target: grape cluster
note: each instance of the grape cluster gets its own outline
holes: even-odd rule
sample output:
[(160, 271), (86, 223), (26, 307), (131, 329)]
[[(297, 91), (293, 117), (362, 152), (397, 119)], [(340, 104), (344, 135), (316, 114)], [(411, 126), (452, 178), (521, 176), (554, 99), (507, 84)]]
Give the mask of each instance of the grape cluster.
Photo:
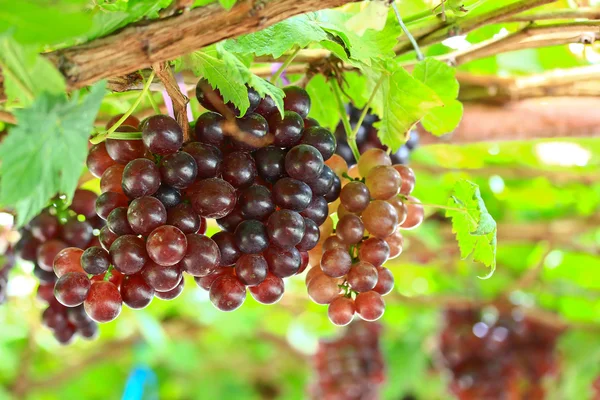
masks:
[(6, 293), (8, 282), (8, 277), (9, 273), (15, 264), (15, 256), (14, 249), (8, 246), (4, 254), (0, 256), (0, 261), (3, 263), (0, 266), (0, 304), (5, 303), (7, 293)]
[(543, 377), (555, 371), (557, 362), (554, 352), (555, 345), (560, 332), (525, 317), (519, 309), (507, 307), (499, 307), (490, 311), (474, 309), (460, 310), (446, 310), (445, 315), (445, 325), (440, 336), (440, 347), (444, 362), (453, 374), (450, 389), (460, 400), (501, 398), (512, 399), (544, 399), (544, 390), (542, 384)]
[(342, 337), (332, 340), (321, 340), (316, 354), (314, 358), (314, 367), (316, 371), (316, 378), (309, 388), (311, 399), (328, 400), (340, 399), (347, 400), (375, 400), (379, 398), (379, 387), (385, 382), (385, 366), (379, 343), (382, 328), (380, 324), (357, 321), (348, 326)]
[[(325, 163), (334, 153), (336, 144), (334, 135), (307, 117), (311, 101), (306, 91), (297, 87), (286, 87), (283, 116), (278, 112), (275, 102), (269, 97), (262, 99), (252, 88), (248, 90), (249, 109), (243, 116), (231, 103), (225, 103), (219, 92), (202, 79), (198, 84), (196, 94), (200, 103), (209, 111), (199, 116), (194, 129), (194, 140), (184, 143), (183, 131), (173, 118), (157, 114), (141, 122), (130, 117), (119, 127), (119, 131), (142, 131), (142, 140), (107, 140), (92, 147), (87, 160), (88, 169), (100, 179), (101, 194), (96, 201), (96, 214), (107, 222), (99, 236), (101, 247), (95, 246), (86, 250), (64, 249), (54, 261), (54, 269), (59, 278), (54, 289), (57, 299), (66, 306), (76, 307), (82, 304), (91, 318), (99, 322), (109, 322), (119, 315), (123, 303), (134, 309), (146, 307), (154, 297), (167, 300), (177, 297), (183, 290), (183, 272), (193, 276), (199, 286), (209, 291), (210, 300), (220, 310), (233, 311), (245, 302), (247, 288), (257, 301), (267, 304), (276, 303), (284, 293), (284, 278), (301, 273), (308, 264), (308, 251), (315, 247), (320, 237), (319, 227), (328, 219), (328, 202), (337, 200), (341, 187), (339, 179)], [(222, 230), (211, 237), (205, 236), (207, 219), (215, 219)], [(95, 279), (106, 274), (119, 279)]]
[(402, 252), (403, 238), (400, 229), (414, 229), (424, 220), (423, 208), (418, 200), (410, 195), (415, 185), (415, 176), (410, 168), (399, 164), (393, 165), (389, 156), (382, 149), (369, 149), (361, 157), (358, 163), (347, 172), (347, 165), (341, 157), (335, 156), (330, 160), (331, 168), (344, 177), (345, 184), (341, 190), (339, 200), (331, 204), (331, 211), (337, 212), (338, 222), (333, 235), (324, 235), (320, 242), (310, 254), (313, 267), (307, 274), (306, 283), (309, 297), (318, 304), (329, 304), (328, 313), (330, 320), (337, 325), (348, 325), (357, 313), (363, 320), (372, 321), (379, 319), (384, 314), (385, 304), (382, 297), (392, 291), (394, 280), (391, 271), (382, 265), (388, 260), (397, 257)]
[[(364, 119), (357, 132), (356, 139), (357, 146), (361, 155), (370, 149), (376, 148), (386, 151), (387, 147), (383, 145), (378, 137), (378, 130), (372, 125), (379, 120), (376, 115), (368, 113)], [(411, 152), (419, 145), (419, 134), (416, 129), (412, 129), (409, 133), (407, 142), (403, 145), (394, 153), (389, 156), (394, 164), (408, 164)], [(335, 132), (337, 143), (336, 154), (340, 155), (350, 166), (356, 164), (356, 160), (350, 147), (347, 142), (345, 130), (343, 125), (340, 121)], [(349, 117), (350, 123), (353, 129), (359, 121), (362, 111), (348, 104), (347, 111)]]
[(88, 339), (94, 338), (97, 333), (97, 325), (83, 311), (83, 307), (69, 309), (59, 302), (55, 296), (54, 290), (60, 275), (54, 273), (54, 260), (61, 254), (98, 245), (98, 230), (104, 226), (104, 221), (97, 217), (95, 211), (96, 194), (88, 190), (79, 189), (75, 191), (71, 205), (67, 208), (61, 198), (56, 198), (51, 205), (30, 221), (28, 225), (21, 230), (21, 237), (15, 248), (17, 255), (23, 259), (34, 263), (34, 274), (39, 281), (37, 297), (49, 305), (42, 314), (42, 321), (44, 325), (51, 329), (56, 339), (61, 343), (65, 344), (71, 342), (77, 334)]

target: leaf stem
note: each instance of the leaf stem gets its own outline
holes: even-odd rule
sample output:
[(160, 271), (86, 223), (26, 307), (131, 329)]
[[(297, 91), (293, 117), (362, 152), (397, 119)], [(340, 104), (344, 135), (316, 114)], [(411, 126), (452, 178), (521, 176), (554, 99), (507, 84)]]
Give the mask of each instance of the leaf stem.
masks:
[(347, 138), (348, 143), (357, 162), (359, 161), (360, 155), (352, 129), (345, 109), (341, 95), (341, 90), (337, 81), (335, 78), (330, 80), (332, 89), (334, 93), (336, 99), (341, 120), (344, 127)]
[(416, 53), (418, 61), (424, 60), (424, 56), (417, 42), (408, 29), (405, 24), (398, 10), (396, 3), (392, 2), (391, 4), (394, 11), (399, 24), (402, 29), (411, 43)]
[[(155, 100), (154, 99), (150, 90), (149, 89), (146, 93), (150, 104), (156, 114), (161, 114), (161, 112)], [(141, 70), (140, 72), (139, 70), (140, 76), (142, 76), (142, 80), (145, 86), (147, 82), (144, 78)]]
[(412, 201), (403, 196), (400, 196), (405, 204), (409, 204), (420, 205), (425, 207), (429, 207), (434, 208), (447, 210), (458, 211), (466, 213), (468, 209), (466, 208), (460, 208), (441, 205), (438, 204), (424, 203), (417, 201)]
[(270, 79), (271, 83), (275, 84), (285, 70), (292, 62), (301, 49), (299, 46), (295, 51), (291, 53), (288, 57), (276, 72)]
[(108, 136), (114, 133), (119, 127), (135, 110), (137, 108), (148, 91), (151, 84), (153, 80), (155, 75), (155, 71), (153, 70), (145, 83), (143, 88), (141, 92), (129, 109), (125, 112), (121, 118), (114, 124), (104, 133), (99, 134), (89, 140), (92, 144), (96, 144), (101, 142), (105, 140)]
[(371, 104), (378, 90), (382, 84), (385, 76), (383, 72), (372, 92), (366, 104), (365, 105), (353, 132), (352, 133), (352, 137), (354, 141), (362, 124), (367, 114)]

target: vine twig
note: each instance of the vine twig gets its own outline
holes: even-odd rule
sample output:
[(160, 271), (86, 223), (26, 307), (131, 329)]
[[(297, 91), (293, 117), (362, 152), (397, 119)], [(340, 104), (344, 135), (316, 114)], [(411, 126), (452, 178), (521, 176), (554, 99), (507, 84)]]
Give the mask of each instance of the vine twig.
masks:
[(330, 83), (336, 99), (340, 115), (345, 131), (347, 138), (348, 143), (356, 160), (358, 161), (360, 157), (360, 153), (357, 146), (356, 142), (344, 105), (341, 95), (341, 90), (338, 83), (336, 79), (331, 79)]
[(185, 142), (190, 138), (190, 128), (187, 113), (187, 105), (189, 102), (189, 98), (181, 92), (181, 90), (175, 78), (168, 62), (162, 62), (153, 64), (153, 69), (165, 87), (166, 92), (172, 100), (175, 117), (178, 123), (182, 127)]
[(148, 91), (153, 79), (155, 75), (155, 71), (152, 71), (150, 75), (141, 92), (129, 109), (124, 113), (122, 117), (105, 132), (95, 136), (89, 140), (93, 144), (100, 143), (116, 131), (121, 125), (135, 110), (137, 108)]
[(395, 2), (392, 2), (391, 5), (393, 9), (399, 24), (402, 29), (412, 45), (416, 53), (418, 61), (424, 60), (424, 56), (417, 42), (403, 21)]
[(274, 85), (286, 69), (293, 61), (297, 54), (300, 52), (301, 48), (299, 47), (291, 53), (285, 61), (279, 68), (269, 81), (271, 81)]

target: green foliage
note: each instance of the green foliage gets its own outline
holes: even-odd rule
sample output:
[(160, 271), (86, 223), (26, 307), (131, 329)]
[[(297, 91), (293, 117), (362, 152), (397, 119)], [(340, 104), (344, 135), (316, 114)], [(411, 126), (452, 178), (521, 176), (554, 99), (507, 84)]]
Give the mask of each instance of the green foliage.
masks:
[(71, 42), (74, 37), (78, 37), (85, 34), (92, 27), (92, 18), (90, 13), (86, 13), (85, 9), (90, 3), (86, 0), (22, 0), (18, 1), (8, 0), (0, 0), (0, 32), (12, 32), (16, 40), (23, 44), (35, 46), (39, 50), (46, 46), (55, 46), (65, 42)]
[(219, 0), (219, 2), (223, 8), (227, 9), (225, 10), (230, 10), (235, 4), (237, 0)]
[(92, 29), (86, 35), (86, 39), (91, 39), (108, 34), (131, 23), (136, 22), (143, 18), (157, 18), (160, 10), (169, 6), (172, 0), (119, 0), (117, 1), (101, 1), (97, 3), (97, 8), (94, 13)]
[(208, 80), (212, 87), (218, 89), (226, 102), (231, 102), (244, 114), (249, 106), (247, 84), (255, 89), (263, 98), (267, 95), (271, 96), (277, 104), (279, 111), (283, 114), (283, 90), (258, 77), (236, 56), (219, 45), (215, 45), (192, 53), (182, 58), (177, 68), (190, 68), (195, 74)]
[(305, 48), (312, 43), (319, 42), (329, 39), (325, 31), (315, 24), (314, 19), (310, 18), (310, 14), (306, 14), (287, 19), (272, 26), (257, 32), (241, 36), (235, 39), (227, 40), (224, 45), (225, 49), (236, 53), (245, 54), (253, 54), (257, 56), (269, 55), (276, 58), (295, 47)]
[(78, 179), (82, 171), (87, 153), (87, 144), (101, 101), (105, 94), (105, 84), (101, 82), (93, 87), (88, 95), (82, 98), (77, 92), (69, 100), (63, 95), (44, 93), (38, 96), (30, 107), (14, 111), (19, 123), (12, 129), (0, 147), (0, 174), (2, 178), (0, 185), (0, 204), (14, 207), (17, 212), (18, 224), (22, 225), (38, 213), (56, 193), (66, 194), (69, 200), (77, 186)]
[(66, 88), (64, 78), (53, 65), (46, 59), (38, 54), (36, 50), (29, 47), (25, 47), (16, 42), (12, 37), (5, 35), (0, 37), (0, 64), (5, 80), (4, 85), (6, 89), (7, 98), (10, 103), (14, 102), (18, 99), (21, 105), (26, 106), (32, 103), (34, 96), (44, 93), (59, 94), (65, 93)]
[(446, 216), (452, 218), (452, 229), (455, 234), (459, 245), (462, 259), (472, 255), (474, 260), (481, 262), (488, 267), (490, 267), (490, 271), (486, 278), (490, 277), (494, 272), (496, 267), (496, 248), (497, 244), (496, 237), (497, 227), (494, 218), (489, 214), (482, 198), (478, 185), (466, 180), (459, 180), (455, 185), (451, 196), (447, 203), (450, 208), (446, 210)]
[(371, 105), (375, 114), (379, 116), (381, 120), (376, 125), (379, 130), (378, 135), (382, 143), (396, 152), (406, 141), (406, 133), (429, 111), (442, 105), (440, 98), (433, 90), (415, 78), (399, 65), (392, 63), (388, 63), (383, 71), (367, 70), (368, 82), (368, 91), (373, 92), (379, 86)]
[(413, 76), (435, 91), (444, 104), (439, 107), (431, 109), (423, 118), (421, 122), (424, 128), (431, 133), (438, 136), (451, 132), (457, 127), (462, 117), (463, 111), (463, 105), (457, 99), (459, 92), (459, 84), (455, 77), (455, 70), (447, 64), (432, 58), (427, 58), (417, 64), (413, 72)]
[(309, 116), (316, 119), (323, 126), (332, 130), (336, 127), (340, 119), (338, 111), (335, 104), (332, 100), (334, 95), (329, 84), (324, 76), (318, 75), (311, 79), (306, 88), (307, 91), (311, 98), (311, 107)]

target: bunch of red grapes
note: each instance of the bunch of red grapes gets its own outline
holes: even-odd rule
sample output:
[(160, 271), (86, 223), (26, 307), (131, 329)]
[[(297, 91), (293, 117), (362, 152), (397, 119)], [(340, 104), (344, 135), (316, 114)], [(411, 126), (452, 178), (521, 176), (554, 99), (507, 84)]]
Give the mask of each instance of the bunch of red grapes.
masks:
[(322, 236), (319, 245), (311, 252), (313, 268), (307, 273), (306, 282), (309, 297), (318, 304), (329, 304), (328, 313), (330, 320), (337, 325), (348, 325), (357, 313), (363, 320), (372, 321), (379, 319), (384, 314), (385, 304), (382, 297), (393, 289), (394, 279), (390, 270), (383, 266), (386, 261), (396, 257), (402, 252), (403, 244), (401, 229), (413, 229), (422, 223), (424, 217), (423, 208), (418, 200), (410, 195), (415, 186), (415, 176), (410, 168), (399, 164), (393, 165), (389, 155), (381, 149), (369, 149), (361, 157), (357, 165), (347, 171), (347, 165), (341, 157), (332, 158), (332, 167), (336, 173), (341, 174), (345, 183), (341, 191), (339, 201), (331, 205), (337, 212), (338, 221), (334, 234)]
[(526, 318), (517, 308), (499, 307), (495, 313), (486, 313), (478, 309), (458, 310), (447, 310), (445, 314), (445, 325), (441, 333), (440, 340), (441, 353), (445, 364), (453, 374), (449, 390), (461, 400), (484, 399), (543, 399), (545, 396), (542, 379), (556, 371), (557, 362), (554, 350), (560, 331)]
[[(382, 144), (378, 136), (378, 131), (373, 124), (379, 120), (375, 114), (367, 113), (361, 125), (358, 129), (356, 137), (356, 144), (361, 155), (370, 149), (375, 148), (386, 151), (389, 149)], [(411, 152), (419, 145), (419, 135), (415, 128), (409, 132), (408, 141), (395, 152), (389, 155), (394, 164), (408, 164)], [(356, 164), (356, 160), (347, 141), (346, 134), (343, 124), (340, 122), (337, 127), (335, 133), (337, 143), (336, 154), (340, 155), (350, 166)], [(352, 128), (354, 129), (360, 118), (363, 111), (349, 104), (346, 108)]]
[[(200, 116), (195, 125), (195, 140), (184, 143), (183, 131), (176, 121), (168, 116), (156, 115), (141, 122), (129, 116), (117, 129), (122, 132), (141, 132), (142, 140), (107, 139), (91, 148), (87, 162), (90, 172), (100, 178), (101, 194), (95, 203), (95, 211), (106, 223), (99, 236), (100, 245), (83, 250), (76, 248), (62, 249), (54, 260), (54, 271), (58, 278), (53, 291), (59, 302), (68, 307), (83, 306), (88, 315), (96, 322), (110, 322), (119, 315), (123, 303), (134, 309), (146, 307), (154, 297), (167, 300), (177, 297), (183, 290), (183, 272), (193, 276), (200, 287), (209, 291), (210, 300), (220, 310), (233, 311), (245, 302), (247, 288), (257, 301), (267, 304), (276, 303), (284, 293), (284, 278), (301, 273), (308, 264), (308, 251), (315, 247), (320, 238), (319, 226), (329, 217), (328, 203), (337, 200), (341, 187), (340, 180), (324, 162), (334, 154), (336, 143), (333, 134), (308, 117), (310, 98), (304, 89), (292, 86), (285, 89), (284, 115), (280, 114), (273, 99), (260, 97), (252, 88), (248, 90), (249, 110), (242, 116), (232, 104), (224, 103), (220, 94), (201, 79), (196, 94), (201, 104), (210, 111)], [(204, 236), (207, 218), (215, 219), (222, 230), (211, 237)]]
[(332, 340), (321, 340), (316, 354), (314, 358), (314, 367), (316, 371), (315, 381), (310, 385), (309, 390), (312, 399), (327, 400), (375, 400), (379, 398), (379, 387), (385, 382), (385, 366), (379, 343), (382, 328), (380, 324), (357, 321), (347, 327), (342, 337)]
[(95, 338), (98, 329), (96, 323), (88, 317), (82, 307), (69, 309), (55, 298), (54, 293), (55, 285), (60, 275), (60, 270), (55, 275), (54, 264), (55, 258), (62, 254), (76, 250), (82, 252), (79, 248), (93, 247), (99, 245), (98, 238), (95, 234), (104, 225), (104, 221), (96, 216), (95, 207), (97, 196), (94, 192), (78, 189), (75, 193), (71, 204), (68, 208), (64, 207), (63, 199), (58, 198), (54, 200), (52, 205), (31, 220), (28, 225), (21, 230), (21, 237), (15, 248), (17, 255), (23, 259), (34, 263), (34, 274), (40, 283), (37, 291), (38, 298), (49, 304), (42, 315), (42, 321), (44, 325), (51, 329), (56, 339), (61, 343), (65, 344), (71, 342), (77, 334), (86, 339)]

